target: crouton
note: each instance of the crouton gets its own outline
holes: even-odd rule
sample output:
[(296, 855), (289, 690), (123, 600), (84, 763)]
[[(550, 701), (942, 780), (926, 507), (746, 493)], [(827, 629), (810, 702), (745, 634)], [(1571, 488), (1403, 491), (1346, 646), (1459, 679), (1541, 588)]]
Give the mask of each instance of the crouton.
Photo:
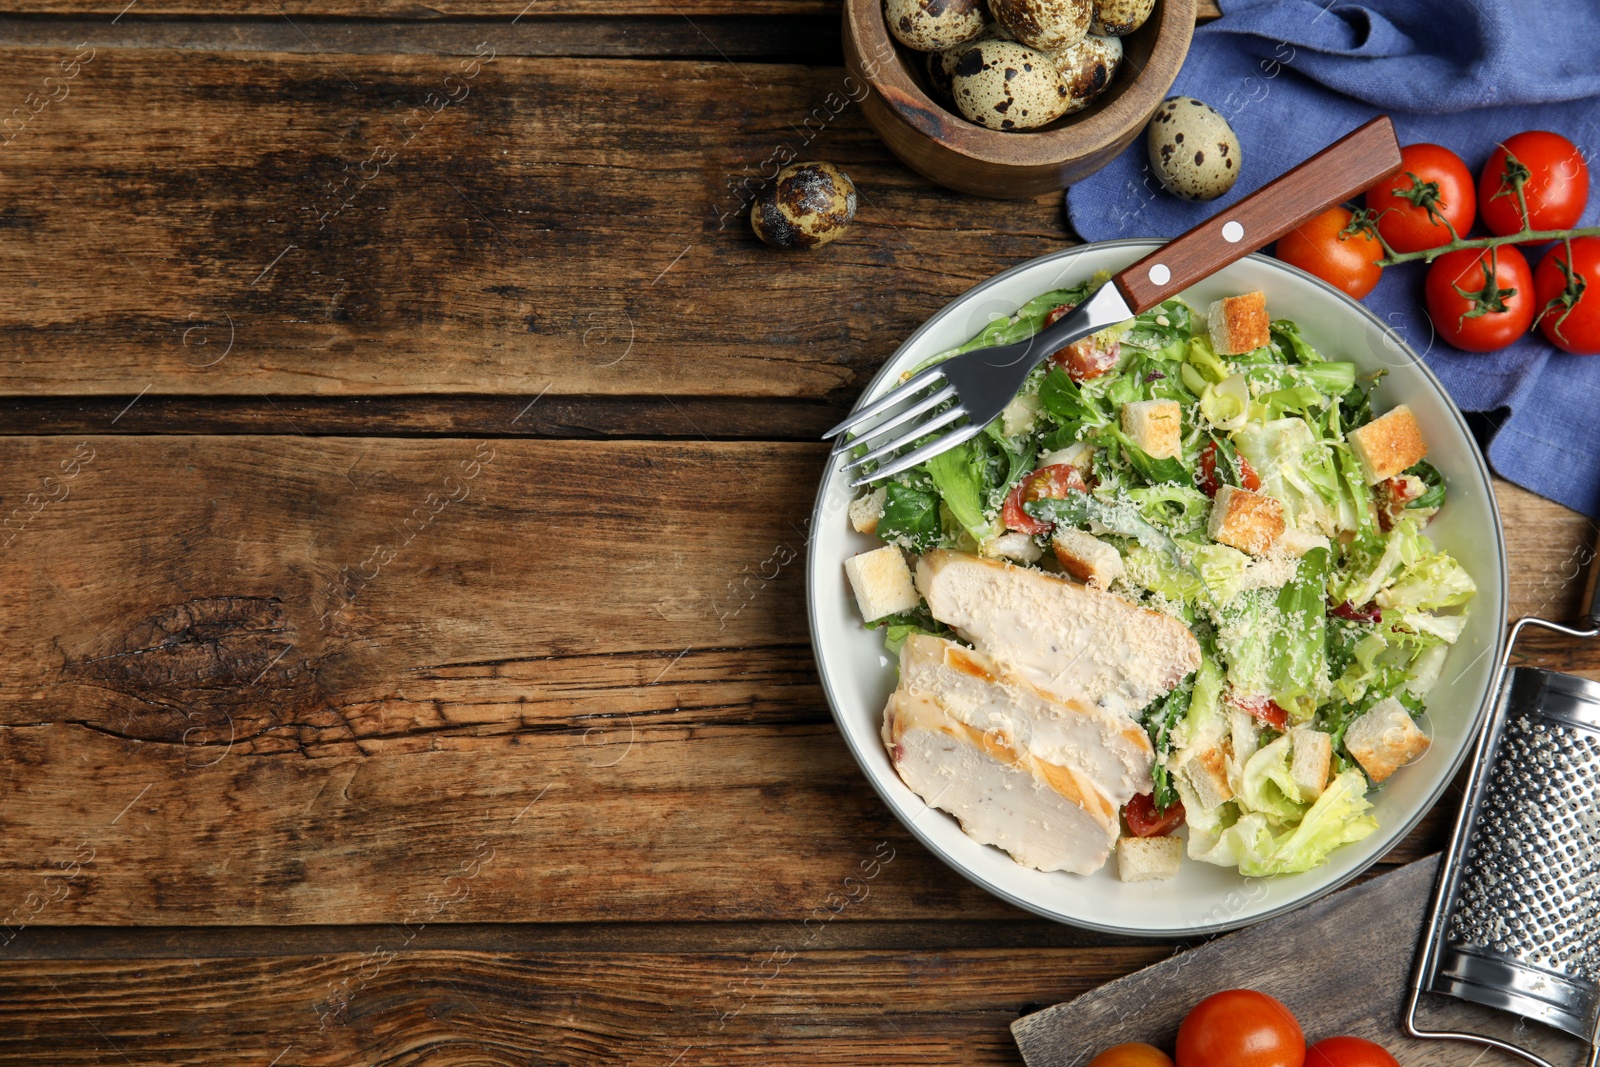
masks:
[(900, 549), (892, 545), (887, 546), (854, 556), (845, 562), (845, 570), (865, 621), (871, 622), (885, 616), (914, 609), (920, 602), (909, 568)]
[(1178, 768), (1202, 810), (1210, 810), (1233, 798), (1234, 792), (1230, 785), (1227, 770), (1227, 752), (1223, 747), (1217, 746), (1189, 755)]
[(1418, 728), (1407, 710), (1396, 698), (1390, 697), (1381, 701), (1347, 727), (1345, 743), (1350, 753), (1375, 782), (1383, 782), (1399, 768), (1414, 760), (1427, 750), (1430, 744), (1428, 737)]
[(1399, 474), (1425, 457), (1427, 448), (1414, 415), (1408, 407), (1402, 404), (1367, 424), (1349, 432), (1347, 439), (1361, 467), (1367, 485), (1375, 485)]
[(979, 546), (979, 554), (984, 557), (1009, 559), (1021, 563), (1032, 563), (1037, 561), (1043, 556), (1043, 551), (1031, 536), (1017, 531), (1011, 531), (986, 539)]
[(1065, 572), (1078, 580), (1101, 589), (1109, 589), (1113, 581), (1124, 575), (1124, 564), (1121, 555), (1116, 548), (1083, 531), (1064, 527), (1055, 531), (1052, 543), (1054, 554)]
[(1321, 534), (1297, 528), (1289, 527), (1284, 530), (1274, 547), (1274, 552), (1281, 552), (1284, 556), (1298, 559), (1316, 548), (1330, 548), (1330, 540)]
[(1148, 837), (1123, 837), (1116, 846), (1119, 879), (1124, 882), (1134, 882), (1169, 879), (1177, 875), (1180, 869), (1183, 846), (1182, 839), (1175, 836)]
[(1332, 754), (1332, 740), (1329, 734), (1307, 727), (1297, 727), (1290, 731), (1292, 740), (1291, 778), (1305, 799), (1320, 797), (1326, 788), (1330, 773)]
[(865, 534), (875, 534), (879, 522), (883, 514), (887, 488), (881, 487), (854, 499), (849, 505), (848, 513), (851, 524), (857, 532)]
[(1210, 337), (1214, 349), (1221, 355), (1236, 355), (1250, 352), (1270, 344), (1270, 325), (1263, 291), (1257, 291), (1215, 301), (1209, 306), (1207, 318)]
[(1181, 455), (1181, 407), (1174, 400), (1150, 400), (1125, 403), (1121, 410), (1122, 430), (1145, 452), (1155, 459), (1172, 458)]
[(1286, 528), (1282, 505), (1273, 497), (1223, 484), (1215, 495), (1207, 533), (1213, 540), (1255, 555), (1266, 554)]

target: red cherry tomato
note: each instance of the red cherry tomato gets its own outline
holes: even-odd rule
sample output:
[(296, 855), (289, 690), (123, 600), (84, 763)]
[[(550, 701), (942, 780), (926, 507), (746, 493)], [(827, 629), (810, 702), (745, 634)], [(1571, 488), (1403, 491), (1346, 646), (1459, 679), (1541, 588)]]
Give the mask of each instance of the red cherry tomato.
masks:
[(1185, 823), (1186, 813), (1181, 802), (1175, 801), (1162, 812), (1157, 811), (1152, 794), (1141, 794), (1133, 797), (1126, 805), (1123, 813), (1130, 831), (1135, 837), (1149, 837), (1166, 836)]
[(1537, 299), (1539, 328), (1549, 341), (1565, 351), (1577, 354), (1600, 354), (1600, 237), (1585, 237), (1572, 240), (1570, 254), (1565, 243), (1557, 244), (1547, 252), (1535, 271), (1534, 286)]
[[(1216, 473), (1217, 461), (1216, 462), (1217, 448), (1215, 441), (1206, 445), (1199, 457), (1200, 473), (1200, 487), (1207, 496), (1214, 497), (1222, 484)], [(1236, 458), (1237, 468), (1240, 480), (1239, 488), (1256, 491), (1260, 489), (1260, 478), (1248, 461), (1241, 455)]]
[(1305, 1067), (1306, 1047), (1302, 1029), (1292, 1013), (1279, 1000), (1255, 991), (1238, 989), (1218, 993), (1202, 1001), (1189, 1012), (1178, 1029), (1176, 1067)]
[(1264, 696), (1244, 697), (1230, 693), (1226, 698), (1228, 703), (1242, 710), (1246, 711), (1264, 725), (1280, 731), (1287, 728), (1287, 711), (1274, 701)]
[(1074, 382), (1081, 382), (1096, 378), (1112, 370), (1119, 362), (1121, 354), (1120, 343), (1104, 344), (1097, 335), (1091, 335), (1074, 342), (1052, 354), (1049, 358), (1053, 364), (1063, 369)]
[(1451, 225), (1459, 237), (1468, 235), (1476, 213), (1476, 198), (1472, 175), (1460, 158), (1448, 149), (1432, 144), (1419, 144), (1403, 147), (1401, 169), (1366, 192), (1366, 207), (1377, 215), (1377, 228), (1386, 242), (1399, 253), (1439, 247), (1451, 240)]
[[(1485, 226), (1496, 235), (1510, 235), (1522, 229), (1523, 222), (1512, 179), (1521, 173), (1531, 229), (1538, 231), (1570, 229), (1578, 223), (1589, 196), (1589, 176), (1587, 164), (1577, 147), (1565, 137), (1546, 131), (1528, 131), (1506, 139), (1490, 156), (1479, 178), (1478, 201)], [(1508, 156), (1517, 162), (1508, 165)]]
[(1103, 1051), (1091, 1061), (1088, 1067), (1173, 1067), (1173, 1060), (1154, 1046), (1141, 1043), (1127, 1043), (1114, 1046)]
[(1075, 308), (1076, 304), (1064, 304), (1054, 308), (1048, 313), (1043, 321), (1043, 326), (1050, 326)]
[(1381, 244), (1370, 232), (1345, 233), (1353, 217), (1353, 213), (1342, 207), (1333, 207), (1278, 239), (1275, 252), (1277, 258), (1312, 274), (1357, 299), (1368, 295), (1381, 279), (1382, 269), (1377, 262), (1384, 254)]
[(1528, 332), (1538, 307), (1532, 272), (1521, 252), (1509, 245), (1493, 249), (1463, 249), (1441, 255), (1429, 268), (1425, 287), (1427, 308), (1438, 335), (1453, 346), (1468, 352), (1489, 352), (1504, 348)]
[(1024, 510), (1023, 504), (1045, 498), (1065, 498), (1069, 491), (1088, 492), (1087, 484), (1074, 466), (1067, 464), (1052, 464), (1037, 470), (1017, 483), (1008, 495), (1002, 507), (1002, 520), (1007, 528), (1031, 535), (1045, 534), (1053, 528), (1053, 524), (1036, 519)]
[(1321, 1040), (1307, 1050), (1304, 1067), (1399, 1067), (1398, 1061), (1380, 1045), (1357, 1037), (1341, 1036)]

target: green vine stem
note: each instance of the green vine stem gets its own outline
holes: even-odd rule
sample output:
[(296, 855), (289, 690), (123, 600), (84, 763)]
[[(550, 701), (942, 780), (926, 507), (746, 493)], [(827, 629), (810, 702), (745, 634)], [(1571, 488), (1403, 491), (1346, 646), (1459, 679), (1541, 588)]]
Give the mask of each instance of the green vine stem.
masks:
[(1508, 244), (1532, 243), (1536, 244), (1551, 243), (1572, 238), (1600, 236), (1600, 226), (1567, 230), (1537, 231), (1526, 229), (1509, 235), (1466, 239), (1458, 237), (1438, 247), (1414, 252), (1402, 253), (1395, 252), (1379, 235), (1378, 239), (1383, 246), (1386, 254), (1383, 258), (1377, 261), (1380, 266), (1387, 267), (1401, 263), (1419, 260), (1430, 263), (1436, 258), (1449, 252), (1465, 249), (1482, 249), (1493, 248)]

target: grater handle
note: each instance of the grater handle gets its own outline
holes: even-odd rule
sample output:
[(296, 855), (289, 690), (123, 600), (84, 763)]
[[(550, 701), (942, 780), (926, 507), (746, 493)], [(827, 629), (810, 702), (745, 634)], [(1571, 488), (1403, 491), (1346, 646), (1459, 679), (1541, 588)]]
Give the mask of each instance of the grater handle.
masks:
[(1583, 596), (1579, 624), (1590, 629), (1600, 629), (1600, 603), (1597, 603), (1597, 594), (1600, 590), (1597, 586), (1597, 579), (1600, 579), (1600, 530), (1597, 530), (1597, 538), (1594, 548), (1589, 552), (1588, 565), (1588, 574)]

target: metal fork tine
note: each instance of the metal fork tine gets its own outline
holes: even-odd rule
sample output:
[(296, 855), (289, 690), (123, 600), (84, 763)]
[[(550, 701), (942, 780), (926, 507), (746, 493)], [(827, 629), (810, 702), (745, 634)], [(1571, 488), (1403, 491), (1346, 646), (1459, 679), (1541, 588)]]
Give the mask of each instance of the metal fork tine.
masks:
[(861, 432), (853, 439), (852, 444), (863, 444), (931, 410), (940, 404), (957, 396), (955, 386), (947, 384), (924, 399)]
[(956, 421), (966, 414), (965, 409), (958, 405), (950, 410), (925, 423), (909, 428), (894, 439), (883, 444), (845, 465), (843, 469), (848, 472), (888, 455), (937, 430)]
[(907, 470), (929, 458), (969, 440), (983, 430), (983, 425), (970, 423), (903, 456), (899, 457), (868, 475), (858, 479), (851, 484), (853, 489)]
[(935, 381), (943, 379), (944, 373), (940, 367), (936, 366), (919, 373), (878, 399), (870, 403), (822, 435), (822, 439), (827, 440), (848, 431), (911, 397), (914, 393)]

